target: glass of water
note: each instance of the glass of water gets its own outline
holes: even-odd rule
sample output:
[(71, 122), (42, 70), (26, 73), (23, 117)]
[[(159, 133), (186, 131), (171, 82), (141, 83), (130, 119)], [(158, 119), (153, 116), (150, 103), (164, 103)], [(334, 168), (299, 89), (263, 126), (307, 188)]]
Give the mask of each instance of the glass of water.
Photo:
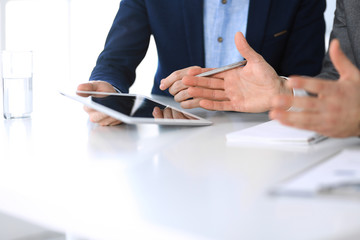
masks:
[(3, 104), (3, 114), (6, 119), (17, 118), (23, 118), (30, 117), (33, 109), (33, 90), (32, 86), (33, 66), (33, 55), (31, 51), (3, 51), (1, 64), (2, 68)]

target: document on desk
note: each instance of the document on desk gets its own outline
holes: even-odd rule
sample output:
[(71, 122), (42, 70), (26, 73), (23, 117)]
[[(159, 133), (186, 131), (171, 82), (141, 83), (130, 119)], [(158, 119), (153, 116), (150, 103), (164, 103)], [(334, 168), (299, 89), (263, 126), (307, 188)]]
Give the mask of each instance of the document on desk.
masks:
[(235, 132), (227, 134), (226, 138), (229, 143), (247, 143), (277, 145), (298, 145), (307, 146), (318, 142), (327, 138), (314, 132), (305, 130), (298, 129), (282, 125), (277, 120), (273, 120), (262, 124)]
[(271, 193), (277, 195), (304, 196), (315, 196), (319, 195), (326, 196), (349, 196), (358, 198), (360, 201), (360, 149), (345, 149), (331, 158), (292, 178), (280, 184), (270, 191)]

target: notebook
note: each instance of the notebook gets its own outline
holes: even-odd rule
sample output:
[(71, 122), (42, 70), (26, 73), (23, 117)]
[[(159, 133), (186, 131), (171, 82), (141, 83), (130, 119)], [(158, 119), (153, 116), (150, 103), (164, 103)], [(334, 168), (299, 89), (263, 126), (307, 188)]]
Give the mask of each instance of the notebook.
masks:
[(277, 120), (273, 120), (265, 123), (261, 124), (245, 129), (227, 134), (226, 136), (227, 142), (232, 143), (253, 143), (257, 144), (282, 145), (296, 145), (307, 146), (318, 142), (327, 138), (317, 133), (316, 132), (298, 129), (282, 125)]
[(328, 160), (284, 182), (279, 184), (271, 190), (271, 193), (277, 195), (304, 196), (327, 195), (343, 195), (360, 197), (360, 149), (345, 149)]

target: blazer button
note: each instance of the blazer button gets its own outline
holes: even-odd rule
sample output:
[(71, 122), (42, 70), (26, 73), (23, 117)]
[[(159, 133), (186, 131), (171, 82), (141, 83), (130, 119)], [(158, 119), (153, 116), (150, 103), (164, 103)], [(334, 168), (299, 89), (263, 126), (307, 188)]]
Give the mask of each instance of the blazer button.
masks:
[(220, 43), (224, 42), (223, 41), (223, 38), (222, 37), (218, 37), (217, 41)]
[(222, 4), (226, 4), (227, 2), (227, 0), (222, 0), (222, 2), (221, 0)]

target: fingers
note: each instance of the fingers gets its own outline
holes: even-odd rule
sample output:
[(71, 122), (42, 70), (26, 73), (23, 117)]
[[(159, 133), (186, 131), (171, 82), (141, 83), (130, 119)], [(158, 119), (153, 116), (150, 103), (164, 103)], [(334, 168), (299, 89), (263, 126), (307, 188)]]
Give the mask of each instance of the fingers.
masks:
[(340, 75), (342, 77), (339, 79), (348, 79), (354, 76), (359, 75), (359, 71), (358, 70), (347, 57), (341, 49), (340, 42), (336, 39), (332, 40), (332, 41), (330, 45), (329, 52), (332, 63), (333, 62), (334, 66)]
[(293, 97), (281, 95), (282, 96), (277, 96), (272, 99), (272, 108), (276, 109), (276, 108), (284, 110), (290, 109), (288, 108), (293, 107), (297, 109), (301, 109), (305, 111), (318, 111), (324, 108), (323, 104), (322, 103), (318, 98), (310, 97)]
[(271, 119), (275, 119), (279, 121), (281, 123), (288, 126), (320, 132), (322, 127), (324, 124), (319, 117), (317, 113), (309, 112), (291, 112), (280, 110), (272, 110), (269, 115)]
[(188, 71), (187, 75), (191, 76), (195, 76), (202, 73), (210, 71), (216, 68), (190, 68)]
[(232, 111), (234, 110), (230, 101), (216, 101), (205, 99), (201, 99), (199, 103), (200, 107), (201, 107), (208, 110), (219, 111)]
[(210, 89), (195, 87), (191, 87), (187, 89), (187, 92), (190, 97), (197, 98), (201, 98), (220, 101), (228, 100), (228, 99), (224, 90)]
[(162, 110), (158, 107), (154, 107), (153, 112), (153, 114), (152, 112), (154, 118), (157, 119), (162, 119), (164, 118)]
[(180, 105), (181, 105), (182, 108), (186, 109), (190, 109), (200, 107), (200, 100), (202, 99), (198, 98), (194, 98), (184, 101), (182, 101)]
[[(204, 99), (220, 101), (228, 101), (228, 100), (224, 91), (222, 90), (216, 90), (201, 88), (195, 87), (191, 87), (181, 92), (174, 97), (176, 101), (181, 103), (181, 107), (185, 109), (190, 109), (199, 107), (203, 107), (200, 104), (201, 99)], [(205, 108), (208, 109), (210, 108)]]
[(91, 108), (87, 106), (84, 106), (84, 110), (89, 114), (89, 120), (94, 123), (97, 123), (104, 119), (108, 117), (107, 115)]
[(246, 40), (242, 32), (237, 32), (235, 36), (235, 43), (238, 50), (241, 55), (249, 62), (258, 62), (263, 60), (263, 58), (257, 52), (252, 49)]
[(289, 80), (289, 86), (296, 89), (303, 89), (309, 92), (316, 94), (326, 94), (330, 92), (332, 92), (337, 89), (336, 82), (323, 80), (314, 78), (293, 76)]
[(187, 90), (188, 89), (181, 91), (174, 96), (174, 100), (177, 102), (182, 102), (191, 98), (192, 98), (192, 97)]
[[(91, 82), (81, 84), (78, 86), (77, 91), (84, 91), (101, 92), (116, 92), (115, 88), (110, 84), (108, 82), (102, 81), (89, 81)], [(82, 93), (76, 93), (81, 96), (86, 97), (90, 96), (90, 94)]]
[(108, 118), (101, 120), (103, 121), (101, 121), (97, 123), (101, 126), (115, 126), (121, 124), (122, 122), (116, 119), (110, 117), (106, 117)]
[(161, 80), (160, 86), (158, 87), (162, 90), (165, 90), (169, 88), (171, 86), (177, 81), (179, 81), (187, 74), (189, 69), (195, 68), (199, 68), (201, 67), (194, 66), (192, 67), (191, 67), (179, 70), (172, 73), (166, 78)]
[(164, 109), (163, 110), (163, 115), (165, 119), (174, 119), (173, 112), (171, 108), (166, 108)]
[(89, 114), (89, 120), (94, 123), (96, 123), (102, 126), (114, 126), (122, 123), (121, 121), (113, 118), (105, 114), (95, 110), (86, 106), (84, 106), (84, 110)]
[(185, 115), (181, 112), (170, 108), (166, 108), (162, 110), (158, 107), (155, 107), (153, 110), (153, 114), (154, 118), (159, 119), (192, 119), (192, 118)]
[[(223, 82), (224, 81), (220, 80), (217, 82), (212, 82), (212, 78), (208, 80), (203, 78), (203, 82), (193, 83), (194, 85), (201, 86), (199, 87), (190, 87), (177, 93), (174, 97), (175, 102), (183, 102), (187, 100), (189, 101), (193, 98), (204, 98), (214, 100), (228, 100), (228, 99), (225, 92), (223, 88)], [(197, 107), (196, 101), (190, 101), (190, 102), (183, 104), (182, 103), (182, 107), (190, 108)], [(215, 89), (201, 87), (202, 86), (209, 86), (214, 88)], [(189, 80), (193, 81), (193, 79)]]
[(169, 87), (169, 93), (173, 95), (174, 96), (179, 93), (179, 92), (188, 88), (188, 86), (184, 85), (182, 81), (178, 80), (180, 81), (176, 81), (173, 85)]
[(173, 118), (176, 119), (188, 119), (184, 114), (178, 111), (174, 110), (172, 110)]
[(204, 77), (185, 76), (182, 80), (182, 83), (185, 85), (190, 86), (194, 86), (212, 89), (224, 89), (224, 80), (216, 78)]
[(292, 106), (298, 109), (302, 109), (304, 111), (315, 112), (319, 112), (324, 108), (323, 106), (323, 102), (318, 99), (319, 98), (309, 97), (297, 97), (293, 99), (293, 103)]
[[(84, 110), (88, 113), (89, 117), (89, 120), (94, 123), (96, 123), (102, 126), (112, 126), (120, 124), (122, 122), (109, 116), (103, 113), (97, 111), (93, 109), (86, 106), (84, 106)], [(102, 92), (116, 92), (116, 91), (112, 85), (104, 81), (89, 81), (91, 82), (81, 84), (77, 87), (77, 91)], [(91, 94), (89, 94), (79, 92), (77, 93), (79, 96), (86, 97), (91, 96)], [(102, 97), (107, 95), (95, 95), (98, 97)]]
[(199, 103), (200, 97), (205, 98), (216, 100), (222, 100), (226, 99), (224, 89), (224, 81), (220, 79), (215, 78), (197, 77), (191, 76), (187, 76), (182, 79), (183, 85), (192, 86), (192, 87), (178, 93), (174, 98), (176, 102), (181, 102), (181, 107), (187, 109), (200, 107)]
[(340, 119), (332, 114), (328, 114), (325, 112), (321, 113), (313, 112), (291, 112), (279, 110), (274, 110), (270, 112), (270, 118), (278, 120), (281, 123), (285, 125), (302, 129), (316, 132), (325, 136), (334, 137), (342, 137), (357, 136), (357, 134), (354, 135), (353, 129), (347, 130), (348, 126), (341, 124), (341, 119)]
[[(85, 83), (78, 85), (77, 90), (78, 91), (95, 91), (94, 88), (93, 84), (90, 82), (86, 83)], [(90, 94), (81, 93), (77, 93), (79, 96), (86, 97), (90, 96)]]

